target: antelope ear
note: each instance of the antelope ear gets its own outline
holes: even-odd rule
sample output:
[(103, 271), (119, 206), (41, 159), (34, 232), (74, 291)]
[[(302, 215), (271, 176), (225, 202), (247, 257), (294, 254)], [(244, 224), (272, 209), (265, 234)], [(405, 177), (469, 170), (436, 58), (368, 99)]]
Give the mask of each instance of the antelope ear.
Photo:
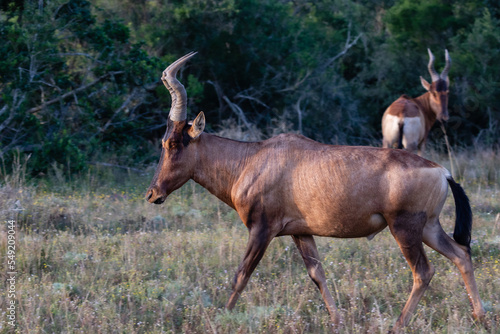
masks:
[(421, 75), (420, 77), (421, 83), (424, 88), (428, 91), (430, 91), (431, 86)]
[(196, 139), (203, 131), (205, 127), (205, 117), (203, 112), (200, 112), (193, 122), (191, 126), (187, 131), (189, 135), (192, 139)]

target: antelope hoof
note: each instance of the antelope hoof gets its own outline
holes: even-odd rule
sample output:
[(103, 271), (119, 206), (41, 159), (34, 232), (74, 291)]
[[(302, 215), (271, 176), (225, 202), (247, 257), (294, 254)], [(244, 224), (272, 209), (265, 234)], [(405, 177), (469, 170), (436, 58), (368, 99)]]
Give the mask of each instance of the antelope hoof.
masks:
[(486, 319), (486, 313), (484, 310), (480, 310), (482, 311), (477, 313), (480, 313), (478, 314), (475, 312), (472, 313), (474, 319), (476, 323), (480, 324), (488, 331), (491, 329), (490, 322), (489, 323)]

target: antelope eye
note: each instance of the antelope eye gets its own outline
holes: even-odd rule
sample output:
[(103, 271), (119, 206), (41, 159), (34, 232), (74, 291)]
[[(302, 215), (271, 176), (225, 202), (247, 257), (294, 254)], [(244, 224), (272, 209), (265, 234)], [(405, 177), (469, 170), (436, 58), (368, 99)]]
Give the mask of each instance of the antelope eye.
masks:
[(178, 143), (172, 140), (162, 140), (162, 147), (167, 150), (169, 150), (177, 148), (178, 144)]
[(179, 150), (181, 146), (181, 144), (179, 141), (170, 139), (165, 142), (165, 146), (164, 146), (166, 150), (170, 151), (174, 151), (174, 152)]

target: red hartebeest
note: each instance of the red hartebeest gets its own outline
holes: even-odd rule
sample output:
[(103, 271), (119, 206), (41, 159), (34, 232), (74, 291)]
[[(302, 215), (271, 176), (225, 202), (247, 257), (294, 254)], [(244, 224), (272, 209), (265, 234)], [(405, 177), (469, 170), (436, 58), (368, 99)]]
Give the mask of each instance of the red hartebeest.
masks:
[[(319, 143), (300, 135), (285, 134), (260, 142), (240, 142), (204, 133), (205, 117), (202, 111), (191, 124), (186, 122), (186, 91), (176, 77), (177, 70), (196, 53), (190, 53), (176, 61), (163, 72), (162, 80), (172, 95), (172, 106), (168, 120), (166, 133), (162, 141), (163, 148), (159, 163), (146, 196), (149, 203), (162, 204), (168, 195), (191, 179), (198, 183), (238, 212), (249, 233), (247, 248), (234, 279), (233, 290), (226, 307), (232, 309), (272, 239), (278, 236), (291, 235), (304, 260), (309, 275), (318, 286), (330, 314), (332, 322), (338, 325), (341, 319), (326, 283), (326, 278), (314, 240), (313, 235), (343, 238), (373, 237), (388, 226), (410, 266), (413, 273), (413, 290), (394, 328), (398, 329), (406, 325), (434, 274), (434, 268), (429, 262), (423, 249), (423, 242), (450, 259), (459, 269), (465, 282), (475, 317), (481, 320), (485, 314), (474, 278), (470, 250), (472, 215), (467, 196), (444, 167), (402, 150), (366, 147), (333, 146)], [(444, 232), (439, 221), (439, 215), (447, 196), (448, 184), (451, 188), (456, 204), (456, 220), (453, 240)]]
[(417, 150), (420, 156), (425, 148), (426, 139), (431, 128), (437, 120), (442, 123), (446, 122), (449, 118), (448, 111), (448, 103), (449, 81), (448, 74), (451, 63), (451, 59), (447, 50), (445, 50), (446, 65), (441, 74), (437, 73), (434, 67), (434, 56), (428, 48), (429, 58), (428, 69), (432, 79), (431, 85), (424, 78), (420, 77), (421, 83), (428, 92), (414, 99), (406, 95), (400, 97), (388, 107), (383, 116), (382, 121), (383, 147), (387, 148), (392, 147), (405, 148), (409, 151), (413, 152)]

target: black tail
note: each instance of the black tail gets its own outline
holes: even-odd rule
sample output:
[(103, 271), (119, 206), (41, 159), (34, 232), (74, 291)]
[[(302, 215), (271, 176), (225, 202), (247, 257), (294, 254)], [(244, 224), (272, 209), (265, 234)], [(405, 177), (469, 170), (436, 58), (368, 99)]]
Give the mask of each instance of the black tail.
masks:
[(403, 149), (404, 147), (402, 142), (403, 138), (404, 120), (401, 120), (399, 124), (399, 134), (398, 145), (398, 149)]
[(470, 249), (471, 236), (472, 220), (472, 213), (468, 198), (463, 189), (459, 184), (455, 182), (450, 175), (447, 179), (451, 189), (455, 201), (456, 217), (455, 227), (453, 237), (456, 242), (469, 248)]

